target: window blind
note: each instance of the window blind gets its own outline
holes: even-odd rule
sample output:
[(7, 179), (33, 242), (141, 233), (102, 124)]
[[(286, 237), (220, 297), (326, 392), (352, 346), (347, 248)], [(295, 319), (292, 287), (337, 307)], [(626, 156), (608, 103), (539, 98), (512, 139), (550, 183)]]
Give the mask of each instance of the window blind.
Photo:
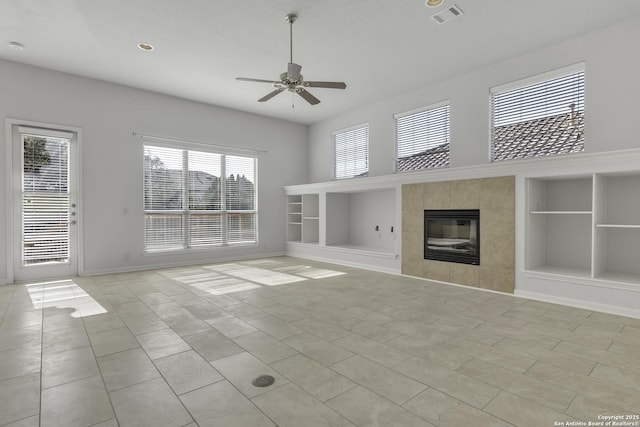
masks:
[(144, 197), (145, 219), (145, 249), (151, 251), (172, 250), (200, 246), (226, 245), (236, 243), (253, 243), (257, 242), (256, 219), (256, 158), (236, 156), (217, 153), (151, 146), (144, 146)]
[(250, 158), (228, 155), (225, 160), (226, 176), (226, 191), (225, 195), (227, 214), (227, 235), (228, 243), (235, 243), (252, 242), (256, 241), (256, 195), (255, 176), (256, 172), (255, 167), (255, 160)]
[(492, 141), (492, 161), (583, 151), (584, 145), (585, 74), (583, 69), (509, 90), (492, 90), (491, 97)]
[(144, 195), (145, 217), (145, 246), (147, 250), (177, 249), (185, 247), (185, 235), (183, 231), (184, 205), (184, 175), (185, 167), (182, 150), (171, 148), (144, 146)]
[(222, 212), (223, 208), (221, 196), (222, 192), (221, 186), (222, 178), (222, 155), (215, 153), (192, 151), (188, 151), (189, 190), (189, 238), (191, 246), (218, 245), (223, 243)]
[(68, 262), (70, 254), (69, 239), (69, 171), (68, 167), (70, 139), (46, 136), (39, 134), (21, 134), (23, 146), (22, 214), (23, 249), (22, 256), (23, 265), (29, 265), (48, 262)]
[(337, 179), (350, 178), (360, 176), (366, 176), (368, 173), (368, 159), (369, 129), (368, 125), (358, 127), (344, 131), (338, 131), (333, 134), (334, 140), (334, 177)]
[(420, 111), (395, 115), (396, 131), (396, 171), (406, 171), (449, 166), (450, 118), (450, 108), (448, 104), (425, 108)]

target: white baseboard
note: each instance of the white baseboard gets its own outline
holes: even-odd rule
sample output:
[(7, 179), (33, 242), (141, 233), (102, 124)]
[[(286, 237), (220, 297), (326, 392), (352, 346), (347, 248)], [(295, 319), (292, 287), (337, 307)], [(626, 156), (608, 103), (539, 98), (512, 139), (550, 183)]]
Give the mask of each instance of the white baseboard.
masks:
[(640, 318), (640, 309), (634, 309), (623, 307), (575, 299), (544, 294), (528, 291), (516, 290), (514, 296), (539, 301), (563, 305), (571, 307), (586, 309), (616, 315), (636, 318)]
[(158, 264), (154, 265), (148, 265), (130, 266), (105, 269), (85, 269), (82, 275), (85, 276), (93, 276), (107, 274), (112, 274), (132, 272), (149, 270), (166, 268), (181, 267), (223, 262), (239, 261), (252, 259), (276, 257), (281, 256), (285, 256), (285, 252), (271, 252), (269, 253), (264, 253), (248, 255), (238, 256), (216, 257), (210, 260), (184, 261)]

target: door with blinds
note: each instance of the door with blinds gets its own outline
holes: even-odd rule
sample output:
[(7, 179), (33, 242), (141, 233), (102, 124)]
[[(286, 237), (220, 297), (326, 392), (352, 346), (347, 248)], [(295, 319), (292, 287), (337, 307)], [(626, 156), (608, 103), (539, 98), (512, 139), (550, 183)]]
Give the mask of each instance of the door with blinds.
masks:
[(22, 126), (13, 126), (13, 243), (13, 275), (16, 282), (77, 275), (77, 209), (75, 173), (76, 145), (76, 134), (72, 132)]

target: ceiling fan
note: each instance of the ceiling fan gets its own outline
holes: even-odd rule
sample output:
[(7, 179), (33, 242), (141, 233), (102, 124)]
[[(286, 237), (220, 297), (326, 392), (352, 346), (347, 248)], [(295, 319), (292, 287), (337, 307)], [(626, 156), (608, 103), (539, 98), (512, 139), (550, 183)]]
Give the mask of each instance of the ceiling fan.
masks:
[(307, 87), (342, 89), (346, 89), (346, 83), (340, 82), (305, 81), (301, 73), (301, 66), (293, 62), (293, 38), (292, 27), (297, 18), (296, 14), (289, 14), (285, 17), (290, 26), (290, 60), (286, 72), (280, 74), (279, 80), (269, 80), (237, 77), (236, 80), (266, 83), (273, 84), (274, 90), (258, 100), (258, 102), (263, 102), (267, 101), (286, 90), (293, 93), (296, 93), (312, 105), (320, 104), (320, 100), (306, 90)]

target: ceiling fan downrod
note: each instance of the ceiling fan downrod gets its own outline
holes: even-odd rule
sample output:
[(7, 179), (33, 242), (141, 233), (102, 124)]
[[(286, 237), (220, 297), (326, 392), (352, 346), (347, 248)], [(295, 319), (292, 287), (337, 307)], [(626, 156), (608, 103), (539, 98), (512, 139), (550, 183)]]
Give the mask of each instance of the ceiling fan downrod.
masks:
[(293, 24), (296, 20), (298, 15), (294, 14), (287, 14), (285, 18), (290, 25), (290, 63), (293, 63), (293, 58), (292, 60), (293, 54), (293, 37), (292, 30)]

